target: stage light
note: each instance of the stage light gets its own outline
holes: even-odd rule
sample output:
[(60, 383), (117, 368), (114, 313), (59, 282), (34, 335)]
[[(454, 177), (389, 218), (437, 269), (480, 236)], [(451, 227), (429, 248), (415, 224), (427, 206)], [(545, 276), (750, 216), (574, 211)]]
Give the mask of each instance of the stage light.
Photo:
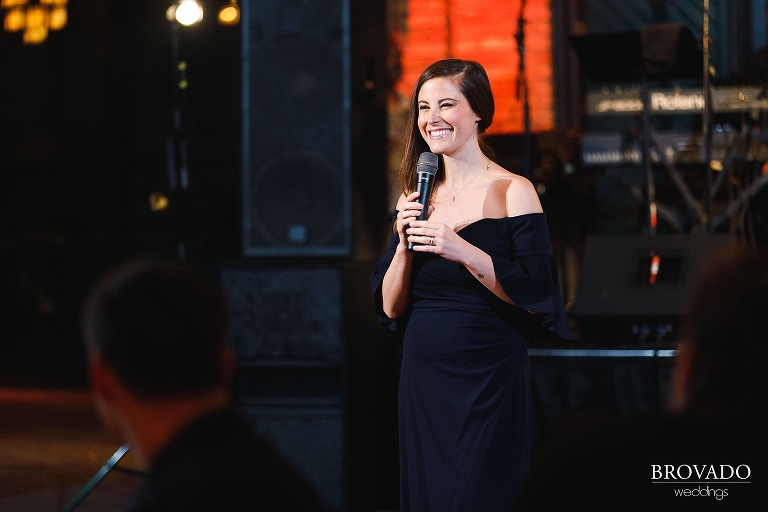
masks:
[(11, 8), (6, 14), (4, 20), (4, 27), (5, 31), (10, 32), (20, 31), (24, 28), (25, 24), (25, 14), (23, 9), (17, 8)]
[(49, 31), (61, 30), (67, 23), (67, 11), (66, 7), (68, 0), (0, 0), (0, 9), (6, 9), (3, 26), (5, 31), (10, 32), (23, 31), (23, 43), (28, 44), (39, 44), (47, 38)]
[(170, 202), (167, 196), (161, 192), (157, 191), (150, 194), (149, 199), (149, 204), (151, 211), (156, 212), (162, 212), (166, 211), (168, 207)]
[(235, 25), (239, 22), (240, 16), (240, 10), (236, 0), (230, 0), (230, 4), (221, 8), (218, 14), (218, 19), (219, 23), (226, 26), (230, 26)]
[(52, 30), (59, 30), (65, 26), (67, 22), (67, 12), (66, 8), (62, 5), (53, 5), (49, 13), (49, 28)]
[(193, 25), (199, 22), (203, 19), (203, 9), (201, 4), (195, 0), (180, 0), (180, 1), (170, 6), (166, 11), (166, 18), (170, 21), (175, 21), (182, 25), (187, 26)]

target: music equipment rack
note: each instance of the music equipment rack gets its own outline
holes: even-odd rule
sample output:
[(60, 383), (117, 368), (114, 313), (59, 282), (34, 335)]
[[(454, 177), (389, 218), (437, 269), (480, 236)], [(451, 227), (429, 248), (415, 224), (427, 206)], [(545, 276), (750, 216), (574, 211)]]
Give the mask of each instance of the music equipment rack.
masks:
[[(591, 84), (584, 96), (585, 131), (581, 135), (581, 163), (584, 168), (597, 168), (631, 166), (645, 168), (644, 188), (639, 191), (646, 213), (644, 233), (656, 235), (656, 215), (664, 212), (663, 206), (656, 201), (652, 166), (662, 166), (686, 202), (693, 223), (709, 230), (720, 226), (736, 207), (751, 198), (757, 191), (753, 186), (742, 192), (742, 197), (716, 217), (712, 215), (711, 202), (720, 187), (732, 174), (731, 166), (738, 162), (768, 162), (768, 130), (761, 130), (761, 123), (768, 115), (768, 85), (712, 85), (707, 72), (701, 85), (701, 71), (691, 64), (709, 58), (697, 45), (690, 30), (677, 23), (647, 25), (638, 31), (569, 36), (569, 41), (579, 57), (587, 82)], [(678, 168), (682, 165), (697, 165), (703, 168), (706, 183), (701, 200), (695, 198)], [(671, 116), (689, 116), (692, 126), (672, 120)], [(674, 229), (685, 230), (687, 222), (669, 222)], [(713, 123), (714, 115), (723, 115), (728, 121)], [(762, 187), (768, 178), (754, 181)], [(667, 126), (666, 131), (652, 125)], [(623, 119), (631, 120), (629, 127)], [(713, 174), (718, 177), (713, 185)]]
[[(590, 116), (616, 116), (642, 114), (643, 104), (640, 86), (603, 87), (598, 90), (588, 91), (585, 96), (586, 114)], [(764, 87), (750, 86), (713, 86), (711, 99), (713, 113), (754, 113), (768, 108), (768, 98)], [(704, 97), (703, 88), (675, 87), (662, 89), (652, 89), (648, 92), (650, 112), (655, 115), (668, 115), (701, 114), (704, 107)]]

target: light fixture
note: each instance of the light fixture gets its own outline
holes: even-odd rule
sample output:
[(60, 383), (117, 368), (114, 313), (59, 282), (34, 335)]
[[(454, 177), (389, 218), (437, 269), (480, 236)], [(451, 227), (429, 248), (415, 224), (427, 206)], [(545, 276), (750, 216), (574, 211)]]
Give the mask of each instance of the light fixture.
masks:
[(166, 11), (166, 18), (170, 21), (175, 21), (184, 26), (188, 26), (193, 25), (199, 22), (203, 19), (203, 9), (201, 4), (195, 0), (180, 0), (169, 7)]
[(50, 30), (60, 30), (67, 25), (67, 14), (66, 5), (69, 0), (0, 0), (0, 9), (5, 9), (3, 26), (5, 31), (10, 32), (23, 31), (22, 41), (26, 44), (39, 44), (46, 39)]
[(220, 9), (218, 15), (218, 19), (219, 23), (226, 26), (230, 26), (238, 24), (240, 17), (240, 10), (236, 0), (230, 0), (228, 5), (226, 5)]
[(157, 191), (150, 193), (149, 202), (150, 210), (154, 212), (162, 212), (166, 211), (169, 205), (170, 201), (164, 193)]

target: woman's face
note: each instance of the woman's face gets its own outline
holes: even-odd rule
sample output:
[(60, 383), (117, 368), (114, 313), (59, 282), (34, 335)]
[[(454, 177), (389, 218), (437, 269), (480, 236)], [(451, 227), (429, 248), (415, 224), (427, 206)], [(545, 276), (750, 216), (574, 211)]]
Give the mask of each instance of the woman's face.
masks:
[(460, 90), (457, 77), (439, 77), (428, 80), (424, 83), (419, 91), (418, 98), (418, 126), (421, 134), (429, 146), (432, 153), (450, 155), (463, 147), (466, 142), (472, 138), (476, 131), (476, 123), (480, 119), (472, 110), (466, 98)]

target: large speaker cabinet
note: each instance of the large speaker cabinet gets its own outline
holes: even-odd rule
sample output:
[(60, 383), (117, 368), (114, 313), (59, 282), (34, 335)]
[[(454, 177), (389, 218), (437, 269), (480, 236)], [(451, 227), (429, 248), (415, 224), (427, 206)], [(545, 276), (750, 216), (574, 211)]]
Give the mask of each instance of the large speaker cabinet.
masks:
[(238, 372), (234, 388), (238, 404), (248, 415), (255, 430), (274, 442), (313, 482), (332, 510), (342, 510), (345, 501), (343, 429), (344, 418), (343, 401), (343, 289), (341, 272), (337, 268), (320, 266), (289, 269), (264, 266), (264, 268), (230, 267), (221, 270), (221, 283), (229, 298), (232, 310), (231, 340), (238, 357)]
[(243, 252), (245, 256), (347, 256), (351, 252), (350, 119), (350, 31), (349, 0), (271, 0), (242, 2), (243, 136)]
[(586, 239), (576, 297), (572, 313), (579, 326), (585, 341), (622, 343), (671, 341), (679, 338), (679, 320), (691, 289), (695, 283), (699, 268), (714, 251), (735, 241), (734, 235), (714, 233), (697, 233), (686, 235), (595, 235)]

